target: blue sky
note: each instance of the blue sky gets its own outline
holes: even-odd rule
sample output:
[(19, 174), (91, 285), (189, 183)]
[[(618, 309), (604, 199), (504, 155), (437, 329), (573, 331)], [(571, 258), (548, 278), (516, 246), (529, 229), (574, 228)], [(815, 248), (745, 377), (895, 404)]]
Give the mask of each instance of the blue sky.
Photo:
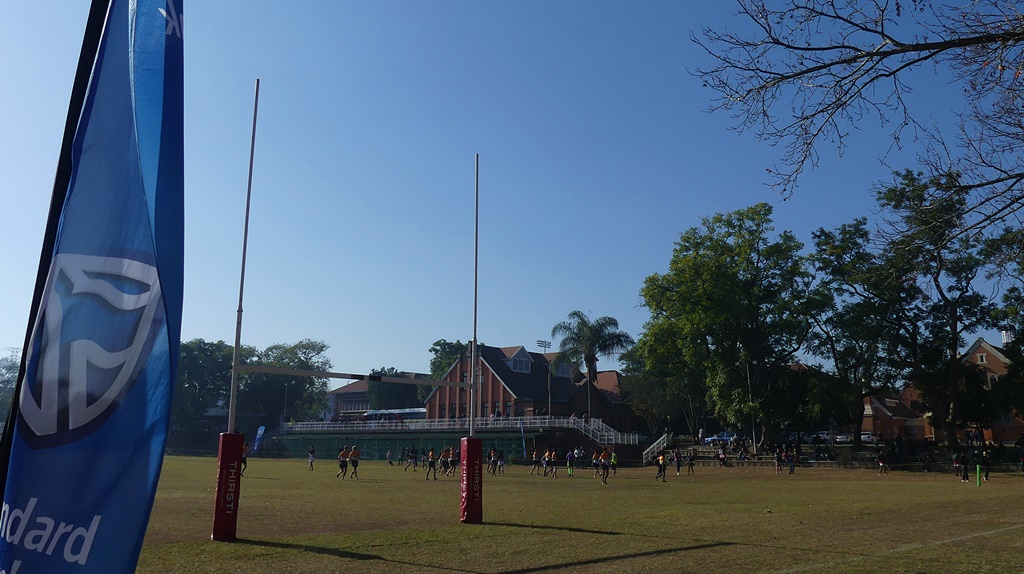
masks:
[[(870, 186), (890, 173), (879, 161), (889, 144), (886, 133), (865, 122), (852, 137), (852, 148), (842, 157), (823, 147), (821, 163), (787, 202), (765, 186), (765, 173), (782, 151), (730, 130), (729, 116), (703, 112), (711, 95), (687, 70), (709, 62), (688, 36), (702, 25), (740, 27), (732, 3), (655, 1), (639, 4), (599, 1), (489, 3), (473, 2), (191, 2), (185, 4), (186, 277), (182, 337), (233, 342), (254, 84), (262, 79), (243, 323), (243, 343), (260, 347), (312, 338), (328, 342), (335, 370), (362, 374), (380, 366), (427, 372), (434, 340), (472, 339), (474, 154), (480, 154), (479, 340), (495, 346), (525, 345), (531, 352), (572, 309), (618, 318), (621, 328), (638, 338), (647, 318), (638, 294), (645, 276), (666, 270), (678, 235), (706, 216), (767, 201), (774, 205), (776, 229), (791, 229), (806, 243), (816, 227), (832, 227), (871, 212)], [(61, 135), (88, 3), (21, 2), (7, 5), (0, 27), (0, 194), (4, 263), (0, 279), (0, 348), (22, 345)], [(615, 360), (604, 359), (599, 368), (616, 368)]]

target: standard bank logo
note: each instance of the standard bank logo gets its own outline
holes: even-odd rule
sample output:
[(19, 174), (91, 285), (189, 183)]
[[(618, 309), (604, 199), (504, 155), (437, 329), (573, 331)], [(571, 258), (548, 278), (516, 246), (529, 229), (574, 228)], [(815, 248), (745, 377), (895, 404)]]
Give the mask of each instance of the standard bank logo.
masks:
[(21, 419), (27, 432), (26, 440), (34, 447), (54, 446), (71, 442), (93, 431), (117, 408), (147, 362), (155, 329), (162, 321), (161, 293), (157, 271), (154, 266), (131, 259), (59, 253), (52, 261), (40, 314), (34, 327), (26, 377), (19, 399)]

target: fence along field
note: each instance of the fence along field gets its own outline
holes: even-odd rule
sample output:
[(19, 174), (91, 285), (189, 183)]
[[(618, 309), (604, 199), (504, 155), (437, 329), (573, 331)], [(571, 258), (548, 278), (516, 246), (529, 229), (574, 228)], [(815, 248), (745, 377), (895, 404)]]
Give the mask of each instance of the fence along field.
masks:
[(337, 464), (317, 459), (312, 473), (304, 459), (251, 459), (243, 481), (237, 543), (209, 541), (216, 462), (213, 458), (167, 457), (138, 569), (140, 573), (195, 572), (465, 572), (469, 573), (596, 572), (1020, 572), (1024, 521), (1019, 502), (1024, 479), (1018, 472), (997, 472), (981, 487), (961, 482), (950, 473), (895, 472), (879, 477), (874, 470), (797, 469), (797, 475), (775, 475), (772, 468), (697, 467), (697, 475), (676, 477), (673, 466), (665, 483), (654, 481), (654, 467), (621, 469), (604, 487), (586, 467), (569, 478), (562, 469), (556, 479), (528, 475), (529, 467), (509, 466), (504, 477), (484, 477), (484, 525), (458, 524), (458, 478), (424, 481), (423, 472), (365, 460), (355, 481), (335, 479)]

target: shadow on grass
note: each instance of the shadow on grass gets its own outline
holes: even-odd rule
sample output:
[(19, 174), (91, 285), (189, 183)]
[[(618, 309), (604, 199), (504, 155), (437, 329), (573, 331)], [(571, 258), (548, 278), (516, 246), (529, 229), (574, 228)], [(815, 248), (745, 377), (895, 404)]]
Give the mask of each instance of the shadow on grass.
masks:
[(635, 558), (639, 558), (720, 547), (733, 545), (733, 542), (711, 542), (702, 544), (627, 554), (571, 562), (506, 571), (505, 574), (528, 574), (536, 572), (555, 571), (567, 568), (576, 568), (582, 566), (606, 563)]
[(382, 560), (387, 561), (387, 559), (381, 556), (372, 554), (365, 554), (346, 551), (334, 548), (330, 548), (300, 544), (294, 544), (261, 540), (256, 540), (244, 539), (238, 538), (234, 543), (256, 546), (300, 551), (326, 555), (340, 558), (344, 558), (358, 560)]
[(511, 527), (529, 529), (548, 529), (579, 533), (616, 536), (625, 535), (628, 533), (609, 531), (594, 530), (582, 528), (545, 525), (493, 522), (486, 522), (485, 525)]
[(301, 544), (295, 544), (260, 540), (236, 539), (234, 543), (256, 546), (313, 553), (345, 559), (350, 559), (364, 561), (376, 560), (401, 565), (430, 568), (448, 571), (478, 574), (474, 571), (440, 566), (435, 565), (397, 560), (374, 554), (368, 554), (351, 552), (335, 548), (331, 548)]

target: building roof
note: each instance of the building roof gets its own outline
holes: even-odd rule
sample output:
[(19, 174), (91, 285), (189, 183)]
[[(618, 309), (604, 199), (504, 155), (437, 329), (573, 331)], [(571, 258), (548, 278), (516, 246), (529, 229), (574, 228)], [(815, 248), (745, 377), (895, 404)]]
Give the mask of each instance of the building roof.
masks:
[(917, 419), (923, 416), (909, 407), (901, 398), (892, 396), (880, 395), (872, 395), (867, 397), (868, 403), (865, 415), (872, 415), (877, 410), (883, 413), (890, 418)]
[(1010, 361), (1005, 355), (1004, 349), (991, 344), (986, 341), (982, 337), (978, 337), (975, 341), (961, 356), (961, 360), (965, 362), (969, 361), (980, 349), (998, 358), (1004, 364), (1008, 365)]
[[(495, 375), (518, 400), (530, 399), (535, 400), (546, 399), (548, 395), (548, 378), (550, 362), (544, 354), (527, 352), (523, 346), (501, 348), (479, 345), (479, 356)], [(559, 377), (551, 370), (551, 401), (556, 402), (567, 402), (576, 389), (571, 378)], [(511, 360), (517, 356), (521, 358), (530, 358), (530, 373), (514, 371), (511, 366)]]
[(359, 381), (354, 381), (331, 391), (331, 394), (340, 394), (366, 392), (368, 391), (368, 381), (364, 380), (357, 380)]
[(613, 404), (618, 404), (622, 402), (620, 387), (620, 372), (613, 370), (608, 371), (598, 371), (595, 385), (606, 399)]

